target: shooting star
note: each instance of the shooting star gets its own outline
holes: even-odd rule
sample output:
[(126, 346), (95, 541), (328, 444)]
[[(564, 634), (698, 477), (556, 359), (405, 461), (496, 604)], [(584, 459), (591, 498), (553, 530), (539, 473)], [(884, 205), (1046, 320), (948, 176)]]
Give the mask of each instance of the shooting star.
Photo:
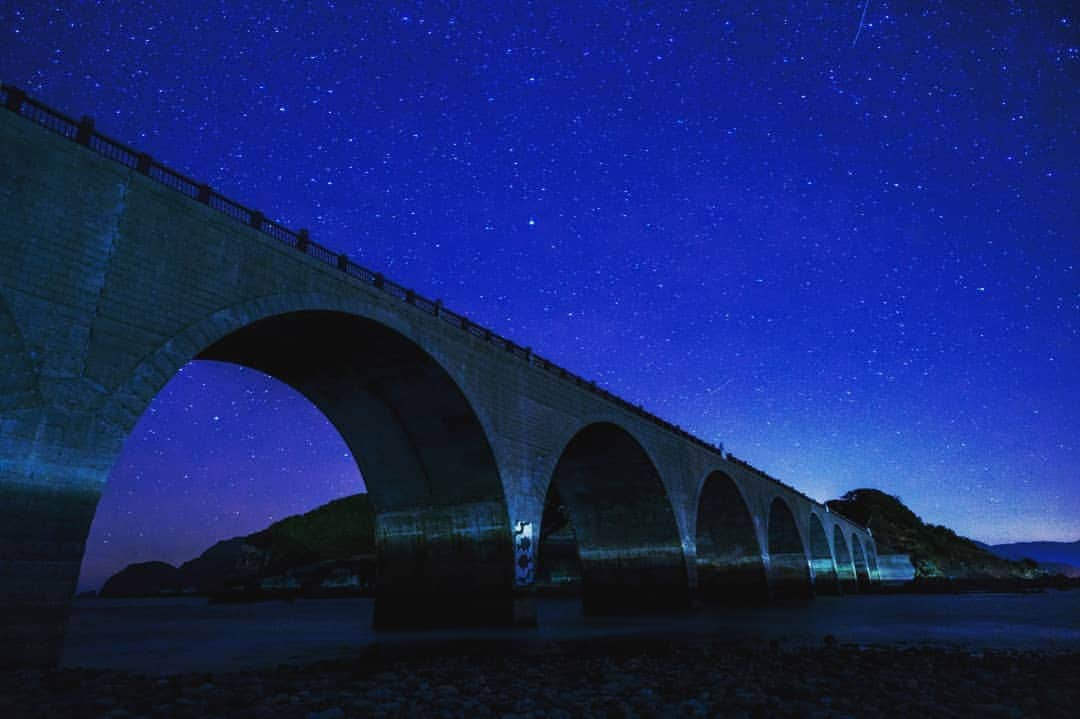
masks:
[(852, 47), (854, 48), (861, 33), (861, 31), (864, 25), (867, 12), (870, 0), (866, 0), (854, 39), (853, 38)]

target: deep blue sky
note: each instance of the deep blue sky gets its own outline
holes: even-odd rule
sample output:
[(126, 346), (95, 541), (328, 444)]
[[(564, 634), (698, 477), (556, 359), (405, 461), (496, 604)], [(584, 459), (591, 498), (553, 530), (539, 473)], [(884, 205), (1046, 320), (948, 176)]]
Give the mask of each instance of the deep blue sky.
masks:
[[(74, 115), (92, 114), (101, 129), (397, 279), (748, 459), (821, 500), (867, 485), (897, 494), (924, 518), (985, 541), (1080, 538), (1080, 244), (1077, 191), (1080, 186), (1080, 15), (1067, 2), (870, 2), (856, 43), (863, 1), (660, 3), (652, 10), (615, 4), (399, 4), (129, 3), (4, 3), (0, 8), (1, 78)], [(88, 568), (147, 558), (186, 559), (208, 544), (362, 486), (341, 441), (313, 408), (272, 380), (227, 366), (193, 364), (162, 393), (129, 441), (104, 496), (88, 550)]]

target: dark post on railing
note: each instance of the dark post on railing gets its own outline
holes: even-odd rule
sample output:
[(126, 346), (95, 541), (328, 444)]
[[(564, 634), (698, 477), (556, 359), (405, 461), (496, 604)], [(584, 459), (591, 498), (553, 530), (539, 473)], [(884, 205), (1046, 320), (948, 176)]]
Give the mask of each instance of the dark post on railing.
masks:
[(26, 93), (22, 90), (14, 86), (6, 85), (3, 87), (7, 94), (5, 106), (8, 110), (15, 112), (19, 112), (22, 104), (26, 97)]
[(348, 267), (349, 260), (347, 254), (339, 254), (337, 258), (337, 268), (342, 271), (346, 271)]
[(152, 163), (152, 159), (150, 155), (145, 153), (141, 153), (137, 155), (136, 162), (136, 170), (143, 174), (149, 174)]
[(375, 273), (374, 278), (374, 286), (378, 288), (383, 288), (385, 281), (385, 276), (381, 273)]
[(256, 211), (252, 211), (250, 219), (250, 225), (254, 228), (258, 230), (262, 230), (263, 225), (265, 217), (262, 212)]
[(197, 200), (201, 203), (205, 204), (209, 204), (210, 198), (211, 190), (209, 186), (205, 184), (198, 186)]
[(301, 229), (298, 231), (297, 242), (297, 249), (305, 254), (310, 244), (310, 235), (308, 229)]
[(77, 143), (88, 146), (94, 131), (94, 122), (92, 117), (88, 116), (83, 116), (78, 125), (75, 139)]

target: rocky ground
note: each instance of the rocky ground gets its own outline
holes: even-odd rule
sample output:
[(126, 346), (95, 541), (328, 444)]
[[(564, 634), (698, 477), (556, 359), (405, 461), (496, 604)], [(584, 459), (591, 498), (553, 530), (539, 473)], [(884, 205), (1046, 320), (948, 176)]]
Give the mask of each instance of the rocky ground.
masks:
[(447, 647), (409, 656), (376, 650), (347, 661), (226, 674), (190, 674), (159, 677), (90, 670), (14, 671), (0, 673), (0, 717), (204, 717), (334, 719), (349, 717), (1014, 717), (1076, 717), (1080, 701), (1080, 655), (855, 647), (833, 643), (811, 648), (769, 643), (756, 646), (709, 641), (672, 643), (630, 640), (550, 646), (523, 651), (510, 647)]

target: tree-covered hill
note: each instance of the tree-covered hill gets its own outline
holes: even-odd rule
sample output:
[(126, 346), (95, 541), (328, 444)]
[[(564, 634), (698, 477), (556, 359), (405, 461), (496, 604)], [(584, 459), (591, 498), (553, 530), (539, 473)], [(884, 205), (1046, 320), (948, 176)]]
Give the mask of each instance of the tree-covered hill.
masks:
[(906, 506), (899, 498), (874, 489), (857, 489), (827, 503), (830, 508), (871, 529), (880, 554), (908, 554), (916, 570), (916, 578), (955, 579), (981, 579), (1034, 578), (1042, 573), (1034, 562), (1008, 560), (997, 556), (970, 539), (960, 536), (947, 527), (926, 523)]
[(163, 562), (150, 562), (130, 565), (107, 581), (100, 592), (103, 597), (148, 596), (179, 593), (212, 594), (236, 584), (250, 584), (264, 577), (283, 574), (298, 568), (374, 554), (374, 513), (368, 494), (355, 494), (328, 503), (306, 513), (285, 518), (256, 533), (217, 542), (199, 556), (177, 567)]

